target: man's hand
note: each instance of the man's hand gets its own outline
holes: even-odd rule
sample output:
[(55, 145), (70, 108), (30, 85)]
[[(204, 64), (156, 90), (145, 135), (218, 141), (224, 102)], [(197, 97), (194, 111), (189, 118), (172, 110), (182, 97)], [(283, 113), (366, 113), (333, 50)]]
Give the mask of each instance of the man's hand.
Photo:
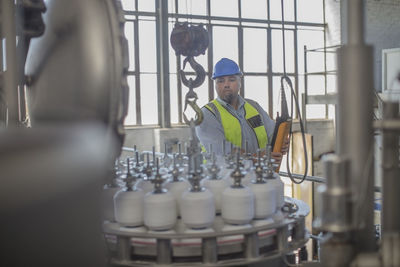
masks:
[(288, 151), (289, 150), (290, 138), (288, 135), (285, 141), (284, 139), (284, 142), (282, 146), (281, 151), (283, 155), (287, 155), (286, 154)]
[(271, 157), (275, 160), (274, 164), (280, 164), (282, 160), (283, 154), (284, 153), (278, 152), (271, 152)]

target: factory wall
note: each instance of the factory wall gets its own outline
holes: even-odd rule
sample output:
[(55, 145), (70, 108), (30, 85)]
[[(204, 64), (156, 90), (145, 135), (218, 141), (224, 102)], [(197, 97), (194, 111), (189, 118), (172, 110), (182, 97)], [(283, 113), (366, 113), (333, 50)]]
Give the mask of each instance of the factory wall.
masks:
[[(382, 66), (382, 49), (396, 48), (400, 47), (400, 0), (365, 0), (365, 40), (367, 44), (374, 46), (374, 87), (376, 91), (381, 92), (382, 90), (382, 72), (381, 74)], [(346, 1), (343, 1), (341, 10), (342, 18), (341, 29), (342, 27), (342, 38), (344, 44), (347, 39), (347, 33), (346, 29), (347, 25), (346, 10)]]
[(378, 92), (382, 91), (382, 49), (395, 48), (400, 48), (400, 0), (382, 0), (378, 1), (374, 0), (368, 0), (366, 6), (366, 43), (374, 45), (374, 87)]
[(190, 136), (190, 129), (185, 126), (180, 126), (178, 127), (170, 128), (148, 127), (132, 127), (126, 129), (126, 135), (124, 145), (126, 147), (133, 148), (134, 145), (136, 145), (139, 151), (148, 150), (152, 150), (152, 146), (155, 146), (155, 150), (159, 152), (164, 152), (164, 143), (167, 143), (168, 147), (174, 151), (178, 151), (178, 144), (179, 142), (183, 143), (189, 140)]
[(326, 38), (327, 46), (332, 46), (339, 45), (341, 42), (341, 16), (340, 18), (341, 12), (341, 2), (336, 0), (325, 0), (325, 18), (327, 26), (326, 29)]

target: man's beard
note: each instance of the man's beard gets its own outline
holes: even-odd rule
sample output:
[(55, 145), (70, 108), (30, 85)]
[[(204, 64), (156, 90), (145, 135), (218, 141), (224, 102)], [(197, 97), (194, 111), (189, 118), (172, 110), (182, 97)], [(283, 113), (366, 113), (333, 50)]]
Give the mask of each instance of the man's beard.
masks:
[(222, 98), (225, 102), (226, 102), (231, 105), (232, 104), (234, 99), (235, 99), (235, 95), (231, 93), (229, 93)]

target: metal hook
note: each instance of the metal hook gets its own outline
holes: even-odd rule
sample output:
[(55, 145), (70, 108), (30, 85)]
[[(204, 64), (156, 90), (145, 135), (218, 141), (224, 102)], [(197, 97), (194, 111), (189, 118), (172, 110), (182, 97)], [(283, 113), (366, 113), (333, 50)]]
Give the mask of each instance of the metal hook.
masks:
[[(189, 90), (193, 92), (193, 89), (198, 87), (204, 82), (206, 75), (204, 68), (198, 63), (194, 60), (194, 57), (190, 56), (189, 56), (184, 59), (183, 64), (183, 68), (180, 72), (182, 82), (185, 86), (189, 87)], [(194, 80), (191, 78), (187, 79), (186, 76), (185, 72), (183, 70), (185, 67), (187, 62), (189, 62), (190, 66), (192, 67), (196, 74), (196, 78)]]
[(184, 112), (183, 114), (183, 118), (186, 124), (190, 124), (190, 121), (193, 121), (195, 125), (200, 125), (203, 120), (203, 115), (202, 111), (198, 105), (196, 104), (197, 96), (196, 97), (194, 100), (190, 100), (187, 98), (186, 97), (185, 106), (185, 111), (188, 103), (194, 111), (195, 111), (196, 115), (194, 120), (192, 119), (189, 120), (185, 114)]

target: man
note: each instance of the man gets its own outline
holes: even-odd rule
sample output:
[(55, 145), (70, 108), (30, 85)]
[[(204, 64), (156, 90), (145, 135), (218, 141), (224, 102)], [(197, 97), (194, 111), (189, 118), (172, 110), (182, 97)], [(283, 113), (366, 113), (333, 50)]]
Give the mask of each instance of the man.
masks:
[[(203, 107), (204, 120), (200, 125), (196, 127), (196, 133), (202, 145), (207, 149), (212, 145), (213, 152), (218, 155), (222, 155), (223, 142), (226, 140), (227, 154), (230, 150), (230, 143), (237, 147), (245, 149), (246, 140), (248, 144), (248, 152), (255, 154), (258, 148), (263, 149), (272, 139), (275, 123), (261, 107), (258, 103), (252, 100), (243, 98), (238, 94), (241, 87), (241, 79), (242, 73), (238, 65), (233, 61), (227, 58), (223, 58), (215, 64), (212, 78), (215, 82), (215, 86), (218, 97)], [(282, 160), (282, 152), (273, 152), (272, 157), (279, 162)], [(281, 151), (285, 153), (287, 149), (288, 145), (287, 143)]]

